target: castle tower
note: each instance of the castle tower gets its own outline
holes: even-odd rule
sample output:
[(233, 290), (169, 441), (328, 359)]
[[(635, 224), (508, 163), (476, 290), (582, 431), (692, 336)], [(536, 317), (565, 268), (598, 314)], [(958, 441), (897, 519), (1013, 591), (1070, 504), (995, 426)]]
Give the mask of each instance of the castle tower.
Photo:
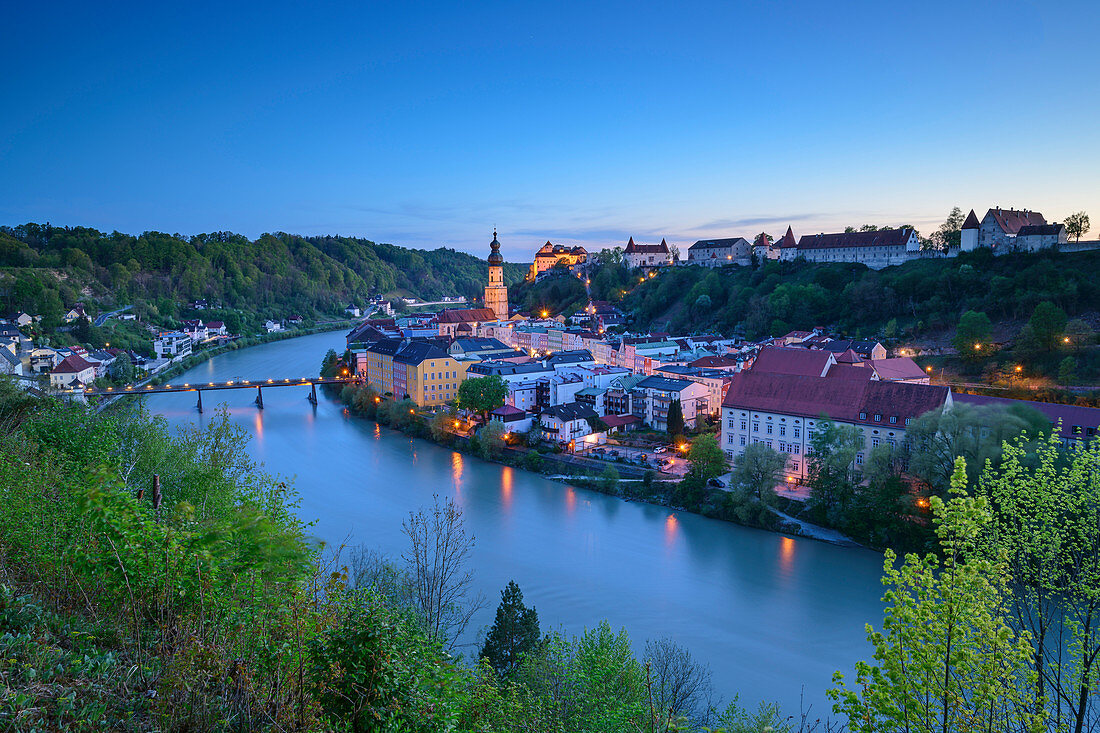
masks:
[(503, 282), (503, 258), (499, 251), (500, 247), (495, 230), (490, 244), (491, 252), (488, 258), (489, 272), (489, 281), (484, 291), (484, 305), (486, 309), (491, 309), (498, 320), (508, 320), (509, 316), (508, 295), (507, 288)]

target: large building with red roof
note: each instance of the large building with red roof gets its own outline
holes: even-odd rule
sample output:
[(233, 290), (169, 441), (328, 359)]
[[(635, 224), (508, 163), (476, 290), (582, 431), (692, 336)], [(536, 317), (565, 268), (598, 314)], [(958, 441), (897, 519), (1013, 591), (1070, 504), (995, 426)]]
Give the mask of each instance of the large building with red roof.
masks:
[(631, 236), (623, 252), (624, 260), (629, 268), (668, 266), (674, 264), (674, 255), (664, 238), (658, 245), (636, 244)]
[(780, 244), (780, 259), (786, 260), (803, 259), (814, 262), (858, 262), (874, 269), (900, 264), (920, 254), (920, 241), (916, 231), (908, 226), (900, 229), (892, 229), (807, 235), (800, 237), (796, 246), (789, 246), (786, 236)]
[(855, 464), (862, 465), (873, 448), (881, 444), (897, 446), (904, 437), (906, 428), (912, 421), (931, 410), (943, 409), (952, 405), (952, 395), (949, 387), (882, 381), (871, 378), (871, 368), (855, 366), (830, 367), (828, 377), (761, 371), (754, 369), (734, 374), (723, 400), (720, 442), (731, 462), (749, 445), (760, 442), (788, 456), (783, 479), (790, 482), (803, 482), (807, 477), (806, 454), (815, 429), (823, 418), (859, 428), (864, 437), (866, 447), (856, 455)]
[(988, 210), (984, 217), (979, 221), (974, 210), (970, 211), (961, 228), (960, 248), (963, 252), (982, 247), (992, 249), (997, 255), (1020, 249), (1017, 245), (1017, 237), (1025, 227), (1044, 227), (1048, 223), (1040, 212), (1027, 210), (1003, 209), (999, 206)]

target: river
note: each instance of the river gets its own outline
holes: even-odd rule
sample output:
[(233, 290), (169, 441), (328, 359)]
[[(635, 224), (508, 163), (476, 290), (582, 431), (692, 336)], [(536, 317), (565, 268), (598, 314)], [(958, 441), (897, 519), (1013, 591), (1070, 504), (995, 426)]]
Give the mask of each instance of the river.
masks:
[[(477, 537), (473, 560), (478, 585), (488, 602), (471, 626), (478, 634), (491, 624), (501, 589), (512, 578), (522, 587), (526, 604), (536, 606), (543, 629), (558, 628), (574, 635), (606, 618), (614, 628), (625, 627), (639, 652), (647, 638), (670, 636), (711, 667), (715, 690), (728, 700), (736, 693), (753, 708), (758, 700), (777, 701), (787, 713), (797, 713), (802, 690), (816, 717), (830, 712), (825, 692), (836, 669), (850, 676), (855, 660), (870, 657), (863, 624), (882, 625), (881, 554), (788, 537), (578, 489), (524, 471), (484, 462), (348, 415), (341, 404), (322, 395), (315, 409), (307, 400), (308, 388), (265, 389), (263, 411), (255, 407), (253, 391), (207, 392), (204, 402), (207, 419), (216, 404), (226, 403), (234, 421), (251, 433), (250, 454), (270, 472), (292, 479), (301, 496), (300, 517), (315, 524), (310, 531), (328, 543), (363, 543), (396, 558), (406, 547), (400, 524), (410, 510), (430, 504), (433, 494), (452, 497), (462, 509), (469, 529)], [(336, 331), (276, 342), (217, 356), (173, 381), (179, 383), (314, 376), (327, 349), (343, 350), (343, 334)], [(193, 393), (149, 395), (148, 406), (175, 425), (200, 421)]]

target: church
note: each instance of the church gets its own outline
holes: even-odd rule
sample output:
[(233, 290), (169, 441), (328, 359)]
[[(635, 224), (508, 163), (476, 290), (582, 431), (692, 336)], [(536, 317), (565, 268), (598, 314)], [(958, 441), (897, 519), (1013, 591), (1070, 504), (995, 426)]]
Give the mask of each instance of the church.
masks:
[(484, 290), (484, 308), (492, 311), (497, 320), (505, 321), (509, 319), (508, 291), (503, 281), (503, 256), (499, 253), (500, 246), (495, 229), (490, 247), (491, 251), (488, 257), (489, 281)]

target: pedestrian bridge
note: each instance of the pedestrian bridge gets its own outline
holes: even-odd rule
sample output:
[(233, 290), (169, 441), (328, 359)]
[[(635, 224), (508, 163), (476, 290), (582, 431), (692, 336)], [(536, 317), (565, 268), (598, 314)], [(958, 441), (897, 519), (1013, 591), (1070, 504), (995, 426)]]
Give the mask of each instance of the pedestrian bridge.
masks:
[(85, 397), (114, 397), (137, 394), (142, 395), (187, 392), (197, 393), (197, 410), (203, 412), (202, 393), (208, 391), (253, 389), (257, 391), (256, 402), (258, 407), (263, 408), (263, 388), (310, 386), (309, 402), (317, 404), (316, 385), (337, 384), (354, 384), (363, 381), (357, 376), (339, 376), (328, 378), (314, 377), (250, 380), (240, 379), (223, 382), (189, 383), (138, 386), (130, 385), (118, 388), (111, 387), (86, 389), (81, 392), (74, 390), (73, 394), (81, 394)]

